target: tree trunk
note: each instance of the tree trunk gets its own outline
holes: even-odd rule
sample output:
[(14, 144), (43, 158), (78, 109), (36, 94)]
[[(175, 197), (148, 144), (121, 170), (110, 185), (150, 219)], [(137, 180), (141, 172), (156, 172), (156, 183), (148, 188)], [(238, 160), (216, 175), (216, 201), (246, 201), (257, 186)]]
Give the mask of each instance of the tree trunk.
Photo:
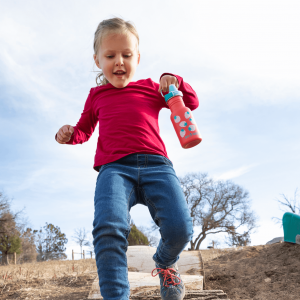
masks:
[(200, 246), (202, 242), (206, 237), (206, 236), (207, 235), (203, 234), (202, 238), (200, 238), (197, 244), (196, 249), (197, 250), (199, 250)]
[(8, 254), (7, 253), (3, 253), (2, 251), (2, 265), (8, 265), (9, 263)]
[(191, 239), (190, 244), (191, 246), (190, 247), (191, 252), (193, 250), (195, 250), (195, 244)]

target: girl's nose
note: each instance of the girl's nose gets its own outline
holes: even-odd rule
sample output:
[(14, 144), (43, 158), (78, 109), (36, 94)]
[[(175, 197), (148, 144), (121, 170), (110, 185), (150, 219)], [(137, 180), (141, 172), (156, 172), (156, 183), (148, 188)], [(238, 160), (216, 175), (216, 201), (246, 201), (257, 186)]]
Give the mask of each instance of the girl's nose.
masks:
[(123, 66), (124, 65), (123, 61), (122, 56), (117, 56), (116, 59), (116, 63), (115, 61), (116, 66)]

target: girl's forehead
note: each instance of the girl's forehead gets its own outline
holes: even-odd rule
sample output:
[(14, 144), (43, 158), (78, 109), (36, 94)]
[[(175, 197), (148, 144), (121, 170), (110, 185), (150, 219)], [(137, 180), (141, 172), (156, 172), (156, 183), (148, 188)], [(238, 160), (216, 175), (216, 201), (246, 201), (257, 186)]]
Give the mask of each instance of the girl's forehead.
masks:
[(103, 51), (122, 51), (129, 50), (133, 51), (137, 49), (138, 47), (138, 41), (136, 37), (132, 33), (128, 32), (129, 33), (111, 33), (104, 36), (101, 42), (100, 49)]

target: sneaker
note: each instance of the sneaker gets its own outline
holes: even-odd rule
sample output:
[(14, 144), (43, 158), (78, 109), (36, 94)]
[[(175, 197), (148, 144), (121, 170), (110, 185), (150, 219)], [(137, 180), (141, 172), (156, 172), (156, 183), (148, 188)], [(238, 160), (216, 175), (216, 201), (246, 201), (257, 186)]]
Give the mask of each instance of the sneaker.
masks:
[[(160, 292), (162, 300), (181, 300), (184, 298), (185, 294), (185, 287), (180, 277), (178, 270), (177, 264), (176, 263), (166, 268), (165, 269), (161, 268), (156, 264), (156, 268), (150, 273), (154, 277), (158, 275), (159, 275), (160, 281)], [(153, 275), (153, 273), (156, 269), (157, 271), (155, 275)]]

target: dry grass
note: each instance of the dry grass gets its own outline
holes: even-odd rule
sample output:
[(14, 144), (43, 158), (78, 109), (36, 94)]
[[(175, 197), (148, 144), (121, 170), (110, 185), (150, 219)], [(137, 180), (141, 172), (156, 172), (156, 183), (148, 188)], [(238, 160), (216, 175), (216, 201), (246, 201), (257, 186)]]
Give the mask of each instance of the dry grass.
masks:
[(86, 299), (91, 288), (92, 283), (97, 275), (97, 269), (95, 259), (83, 259), (81, 260), (49, 261), (45, 262), (27, 263), (16, 265), (0, 266), (0, 300), (8, 300), (12, 299), (41, 300), (45, 299), (50, 300), (79, 300)]
[(27, 263), (15, 265), (0, 266), (0, 286), (8, 282), (20, 281), (21, 280), (29, 281), (33, 279), (44, 279), (46, 280), (60, 278), (66, 276), (79, 276), (90, 272), (97, 271), (95, 259), (85, 259), (80, 260), (51, 261), (31, 263)]

